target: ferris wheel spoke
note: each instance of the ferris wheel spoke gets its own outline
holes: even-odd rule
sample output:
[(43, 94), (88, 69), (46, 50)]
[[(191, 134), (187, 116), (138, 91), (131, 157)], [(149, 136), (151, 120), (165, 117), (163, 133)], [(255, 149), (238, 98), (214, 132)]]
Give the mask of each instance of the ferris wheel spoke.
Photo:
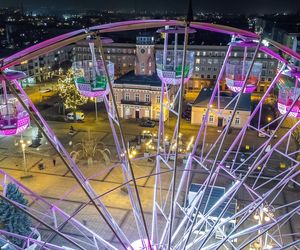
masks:
[[(96, 198), (97, 196), (91, 185), (90, 185), (88, 181), (83, 175), (80, 170), (64, 147), (62, 145), (44, 119), (40, 114), (37, 109), (22, 88), (17, 80), (13, 80), (14, 87), (8, 80), (7, 83), (13, 93), (20, 102), (24, 108), (31, 116), (33, 120), (43, 134), (51, 144), (70, 171), (73, 175), (80, 186), (92, 203), (98, 212), (101, 217), (106, 223), (116, 236), (125, 249), (127, 244), (129, 245), (129, 241), (122, 232), (113, 218), (102, 202)], [(30, 108), (34, 111), (35, 115), (32, 113), (23, 101), (19, 96), (15, 88), (15, 87), (20, 91), (23, 96), (27, 97)]]

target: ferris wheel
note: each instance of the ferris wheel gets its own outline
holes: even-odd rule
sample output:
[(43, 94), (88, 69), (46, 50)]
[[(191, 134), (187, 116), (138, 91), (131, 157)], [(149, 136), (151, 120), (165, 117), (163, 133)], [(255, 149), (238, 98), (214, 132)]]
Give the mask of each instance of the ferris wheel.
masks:
[[(44, 249), (66, 249), (66, 245), (72, 249), (212, 249), (300, 249), (299, 230), (291, 229), (291, 221), (297, 221), (300, 210), (299, 198), (293, 199), (287, 198), (285, 193), (291, 184), (297, 189), (299, 185), (299, 149), (292, 146), (292, 137), (295, 130), (299, 129), (300, 105), (299, 68), (289, 62), (289, 58), (299, 62), (300, 55), (282, 45), (253, 33), (226, 26), (207, 23), (166, 20), (135, 20), (101, 25), (68, 33), (48, 40), (17, 53), (3, 60), (0, 78), (2, 86), (0, 133), (5, 136), (20, 133), (29, 125), (29, 116), (56, 151), (77, 182), (77, 187), (69, 192), (82, 191), (87, 199), (85, 205), (75, 212), (70, 214), (59, 206), (51, 203), (22, 184), (4, 171), (0, 170), (3, 189), (0, 197), (11, 205), (25, 213), (37, 222), (37, 226), (47, 228), (50, 233), (37, 238), (34, 234), (25, 236), (15, 234), (1, 230), (2, 235), (24, 240), (24, 248), (34, 245)], [(105, 193), (98, 193), (89, 176), (85, 176), (20, 85), (19, 80), (23, 74), (8, 69), (18, 64), (83, 39), (87, 39), (92, 59), (73, 62), (74, 82), (81, 95), (88, 97), (103, 97), (118, 157), (118, 164), (122, 171), (123, 181), (121, 185), (108, 188)], [(113, 41), (102, 36), (114, 32), (137, 30), (146, 28), (155, 29), (164, 36), (164, 49), (156, 53), (156, 70), (161, 82), (160, 114), (156, 152), (146, 157), (155, 159), (154, 171), (144, 178), (151, 177), (153, 181), (150, 198), (139, 186), (134, 167), (141, 159), (131, 159), (128, 150), (121, 121), (114, 94), (114, 64), (105, 58), (103, 44)], [(181, 151), (181, 117), (185, 85), (193, 74), (195, 53), (188, 46), (189, 34), (203, 30), (220, 33), (230, 36), (230, 42), (220, 71), (213, 88), (209, 89), (209, 99), (195, 140), (190, 142), (188, 151)], [(256, 58), (260, 51), (278, 60), (278, 69), (275, 76), (256, 106), (232, 139), (229, 134), (243, 96), (253, 92), (259, 83), (263, 65)], [(105, 203), (104, 199), (113, 195), (113, 191), (126, 187), (128, 204), (130, 204), (132, 220), (129, 228), (123, 228), (121, 222)], [(274, 88), (278, 88), (278, 106), (279, 114), (277, 118), (264, 124), (252, 122), (256, 116), (261, 121), (263, 105)], [(35, 201), (35, 207), (26, 208), (4, 196), (9, 182), (15, 183), (25, 195)], [(104, 230), (100, 232), (80, 222), (76, 216), (88, 205), (93, 206)], [(209, 136), (209, 117), (213, 112), (224, 120), (224, 126), (212, 144), (208, 144)], [(265, 135), (254, 150), (246, 153), (242, 150), (253, 132)], [(222, 94), (220, 88), (221, 81), (225, 81), (228, 88), (235, 96), (225, 107), (221, 102)], [(279, 157), (281, 161), (288, 162), (288, 166), (266, 177), (265, 173)], [(166, 114), (175, 117), (175, 124), (172, 128), (171, 140), (166, 143)], [(236, 48), (244, 50), (244, 57), (240, 62), (230, 56)], [(280, 130), (282, 125), (289, 116), (295, 122), (288, 129)], [(184, 39), (182, 50), (178, 49), (178, 38), (181, 34)], [(168, 46), (168, 39), (174, 35), (174, 45), (172, 49)], [(265, 132), (271, 125), (275, 129), (270, 133)], [(224, 114), (230, 109), (230, 117)], [(273, 140), (278, 132), (279, 138)], [(249, 54), (250, 49), (255, 51)]]

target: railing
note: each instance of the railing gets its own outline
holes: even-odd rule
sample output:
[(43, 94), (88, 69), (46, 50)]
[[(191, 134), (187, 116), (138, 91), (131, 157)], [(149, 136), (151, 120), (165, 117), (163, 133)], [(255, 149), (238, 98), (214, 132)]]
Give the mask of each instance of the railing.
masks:
[(122, 99), (121, 102), (121, 104), (136, 105), (147, 106), (151, 106), (151, 102), (139, 101), (130, 100), (126, 100)]

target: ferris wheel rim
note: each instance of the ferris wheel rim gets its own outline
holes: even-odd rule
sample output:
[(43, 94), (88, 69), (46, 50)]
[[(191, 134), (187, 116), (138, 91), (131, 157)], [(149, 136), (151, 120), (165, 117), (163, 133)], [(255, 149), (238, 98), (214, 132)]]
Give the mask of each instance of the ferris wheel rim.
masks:
[[(131, 20), (93, 26), (89, 28), (76, 30), (65, 34), (54, 37), (24, 49), (8, 57), (4, 58), (1, 62), (2, 64), (0, 70), (2, 71), (6, 68), (19, 64), (24, 60), (20, 60), (34, 52), (33, 56), (27, 60), (46, 54), (48, 52), (50, 52), (46, 49), (52, 46), (52, 51), (57, 49), (52, 45), (70, 39), (69, 42), (62, 46), (61, 47), (71, 44), (79, 36), (78, 40), (82, 40), (83, 38), (91, 33), (98, 33), (102, 34), (112, 32), (128, 31), (132, 30), (152, 28), (159, 28), (170, 25), (171, 26), (184, 26), (184, 21), (157, 19), (151, 19), (147, 20)], [(248, 31), (229, 26), (217, 24), (200, 22), (191, 22), (189, 27), (199, 30), (204, 30), (237, 37), (241, 39), (257, 41), (260, 37), (258, 34)], [(269, 38), (263, 38), (267, 43), (273, 46), (280, 51), (293, 58), (300, 61), (300, 54), (285, 46)], [(283, 58), (277, 53), (272, 50), (267, 46), (261, 45), (259, 49), (285, 64), (289, 64), (288, 61)], [(42, 54), (37, 52), (42, 50)]]

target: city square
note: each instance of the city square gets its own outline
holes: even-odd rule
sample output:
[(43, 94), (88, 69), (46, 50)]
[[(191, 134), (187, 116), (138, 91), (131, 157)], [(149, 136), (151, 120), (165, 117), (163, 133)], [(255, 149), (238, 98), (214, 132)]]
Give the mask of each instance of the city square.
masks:
[[(263, 32), (261, 24), (256, 20), (257, 26), (247, 29), (196, 20), (190, 0), (184, 18), (152, 19), (146, 18), (105, 22), (59, 34), (27, 46), (1, 58), (0, 155), (1, 192), (0, 197), (0, 249), (129, 249), (134, 250), (147, 249), (159, 250), (168, 249), (299, 249), (300, 173), (300, 89), (299, 44), (298, 35), (286, 36), (296, 41), (296, 49), (272, 39)], [(218, 45), (197, 44), (197, 34), (208, 32), (225, 43)], [(7, 28), (6, 40), (12, 41), (12, 32)], [(65, 22), (73, 19), (64, 15)], [(26, 15), (34, 20), (34, 15)]]

